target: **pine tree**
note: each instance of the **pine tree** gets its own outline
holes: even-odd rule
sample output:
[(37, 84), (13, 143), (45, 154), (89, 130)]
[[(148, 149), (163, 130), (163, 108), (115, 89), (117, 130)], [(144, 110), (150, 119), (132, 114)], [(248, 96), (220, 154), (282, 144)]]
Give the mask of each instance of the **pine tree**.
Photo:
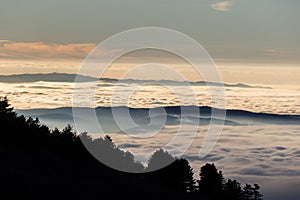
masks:
[(227, 199), (236, 200), (243, 200), (243, 192), (241, 186), (239, 182), (235, 180), (228, 179), (224, 185), (224, 193)]
[(180, 190), (184, 192), (185, 193), (190, 193), (194, 191), (195, 189), (195, 180), (193, 176), (193, 170), (190, 165), (188, 161), (185, 159), (182, 158), (177, 161), (178, 165), (177, 169), (174, 169), (180, 173), (177, 175), (179, 179)]
[(250, 184), (246, 184), (243, 189), (243, 194), (244, 200), (254, 200), (253, 197), (254, 195), (252, 187)]
[(16, 113), (13, 111), (14, 109), (8, 102), (8, 98), (6, 97), (0, 97), (0, 116), (2, 119), (7, 118), (14, 118), (16, 117)]
[(217, 194), (221, 194), (223, 190), (223, 184), (224, 178), (222, 172), (217, 170), (217, 169), (214, 164), (207, 164), (203, 166), (202, 165), (200, 172), (200, 179), (198, 182), (198, 190), (202, 193), (213, 194), (213, 195)]
[(262, 193), (261, 195), (259, 191), (260, 187), (258, 184), (254, 184), (253, 190), (254, 196), (254, 200), (262, 200), (262, 196), (263, 198)]
[(175, 161), (175, 158), (166, 151), (162, 150), (164, 149), (160, 149), (156, 151), (155, 151), (151, 157), (150, 158), (148, 162), (148, 166), (146, 170), (147, 171), (151, 171), (158, 170), (169, 165)]

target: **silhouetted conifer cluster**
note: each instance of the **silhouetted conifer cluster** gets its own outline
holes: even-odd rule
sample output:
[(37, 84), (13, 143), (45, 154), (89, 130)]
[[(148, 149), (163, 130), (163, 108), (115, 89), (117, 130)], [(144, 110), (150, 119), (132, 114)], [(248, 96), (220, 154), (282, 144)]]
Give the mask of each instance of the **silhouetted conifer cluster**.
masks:
[[(0, 199), (7, 199), (121, 199), (217, 199), (244, 200), (262, 200), (258, 184), (251, 185), (247, 184), (243, 187), (238, 181), (224, 178), (222, 172), (217, 170), (214, 164), (207, 164), (200, 168), (199, 180), (195, 180), (192, 168), (187, 160), (183, 158), (174, 158), (167, 152), (161, 149), (157, 150), (150, 158), (147, 167), (135, 160), (132, 154), (117, 147), (109, 136), (102, 138), (93, 139), (86, 133), (78, 135), (68, 126), (62, 130), (55, 129), (51, 131), (46, 125), (41, 125), (38, 119), (26, 118), (17, 114), (10, 105), (6, 97), (0, 97), (0, 124), (1, 128), (0, 155), (1, 162), (0, 169)], [(103, 152), (102, 157), (110, 166), (123, 166), (125, 171), (128, 168), (141, 172), (136, 174), (120, 172), (101, 163), (90, 154), (82, 144), (82, 140), (89, 143), (96, 151)], [(161, 169), (156, 170), (161, 162), (167, 162), (171, 164)]]

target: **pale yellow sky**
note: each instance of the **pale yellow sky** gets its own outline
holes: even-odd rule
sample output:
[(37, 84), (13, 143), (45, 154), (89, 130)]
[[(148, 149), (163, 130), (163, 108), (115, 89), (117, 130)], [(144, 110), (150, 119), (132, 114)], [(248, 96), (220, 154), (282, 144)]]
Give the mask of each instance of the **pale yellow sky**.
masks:
[[(299, 88), (300, 84), (300, 68), (298, 65), (286, 64), (271, 64), (265, 63), (261, 64), (253, 63), (221, 63), (216, 60), (216, 66), (219, 71), (224, 83), (239, 83), (263, 85), (276, 85), (283, 88), (291, 88), (289, 87)], [(19, 60), (2, 60), (0, 63), (0, 74), (8, 75), (10, 74), (33, 73), (49, 73), (53, 72), (70, 73), (77, 73), (82, 64), (82, 61), (61, 61), (57, 62), (53, 61)], [(176, 63), (165, 60), (161, 60), (160, 64), (166, 65), (175, 70), (175, 72), (192, 81), (198, 81), (202, 79), (200, 75), (196, 72), (192, 66), (184, 62), (180, 62)], [(122, 63), (121, 60), (112, 64), (104, 74), (103, 77), (118, 78), (122, 77), (127, 72), (136, 67), (145, 65), (145, 63), (134, 62), (130, 63)], [(172, 79), (167, 72), (158, 76), (154, 71), (149, 69), (145, 72), (150, 79)], [(133, 75), (126, 78), (137, 78)], [(148, 60), (153, 61), (151, 58)], [(99, 76), (96, 73), (95, 76)], [(151, 64), (148, 65), (150, 68)], [(154, 62), (147, 62), (150, 63)]]

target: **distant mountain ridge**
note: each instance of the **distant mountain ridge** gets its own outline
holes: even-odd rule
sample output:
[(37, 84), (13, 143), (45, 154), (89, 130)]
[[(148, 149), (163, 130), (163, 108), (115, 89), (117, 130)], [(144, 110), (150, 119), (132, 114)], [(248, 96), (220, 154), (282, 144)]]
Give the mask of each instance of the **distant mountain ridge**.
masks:
[[(230, 126), (246, 126), (256, 124), (298, 125), (300, 124), (300, 115), (285, 115), (261, 113), (256, 113), (243, 110), (226, 110), (226, 118), (223, 120), (211, 115), (212, 111), (216, 113), (223, 110), (213, 108), (205, 106), (200, 107), (196, 106), (171, 106), (169, 107), (159, 107), (151, 109), (152, 120), (160, 122), (166, 120), (166, 125), (170, 126), (179, 125), (181, 119), (185, 121), (184, 123), (190, 123), (188, 122), (196, 123), (199, 119), (199, 126), (208, 125), (212, 119), (215, 124), (223, 124)], [(63, 128), (66, 123), (70, 124), (74, 126), (74, 117), (75, 117), (77, 121), (81, 121), (88, 124), (83, 130), (77, 130), (80, 131), (87, 131), (92, 133), (98, 130), (95, 124), (89, 124), (88, 125), (91, 112), (94, 108), (80, 107), (73, 108), (71, 107), (61, 107), (63, 108), (45, 109), (16, 110), (18, 114), (26, 116), (38, 117), (42, 122), (52, 127), (58, 127)], [(113, 112), (117, 111), (120, 117), (128, 108), (131, 117), (135, 123), (145, 126), (151, 122), (149, 113), (150, 109), (148, 108), (130, 108), (121, 106), (119, 107), (97, 107), (95, 110), (96, 116), (101, 123), (105, 131), (110, 132), (121, 133), (114, 119)], [(80, 113), (80, 116), (73, 116), (74, 108), (76, 113)], [(200, 116), (195, 116), (195, 114), (199, 111)], [(165, 110), (165, 113), (162, 112), (162, 108)], [(184, 113), (180, 112), (183, 108)]]
[[(99, 79), (95, 77), (75, 74), (63, 73), (58, 73), (54, 72), (52, 73), (48, 73), (26, 74), (0, 75), (0, 82), (9, 83), (17, 83), (36, 82), (40, 81), (51, 82), (74, 82), (76, 78), (76, 82), (89, 82), (98, 81)], [(122, 83), (134, 84), (143, 83), (147, 83), (167, 85), (182, 86), (194, 85), (197, 86), (223, 86), (228, 87), (251, 88), (255, 88), (272, 89), (271, 87), (257, 86), (253, 86), (241, 83), (234, 84), (230, 84), (214, 82), (197, 81), (193, 82), (187, 81), (165, 80), (152, 80), (130, 79), (124, 79), (104, 78), (100, 79), (102, 82), (115, 83), (119, 82)]]
[[(76, 108), (68, 107), (51, 108), (23, 109), (19, 109), (15, 110), (19, 113), (24, 114), (30, 113), (35, 116), (42, 114), (49, 113), (60, 113), (60, 114), (68, 112), (72, 113), (72, 109), (86, 110), (93, 109), (100, 113), (112, 112), (112, 109), (117, 109), (121, 110), (125, 109), (129, 109), (130, 113), (140, 113), (149, 112), (150, 109), (153, 111), (158, 110), (160, 113), (163, 108), (166, 112), (166, 114), (173, 115), (181, 115), (181, 110), (183, 109), (185, 113), (189, 114), (188, 110), (191, 110), (191, 114), (195, 112), (195, 110), (199, 110), (199, 113), (203, 116), (210, 116), (212, 109), (214, 112), (223, 111), (222, 109), (213, 108), (208, 106), (170, 106), (150, 108), (138, 108), (134, 108), (123, 106), (118, 106), (114, 107), (98, 107), (94, 108), (84, 107), (74, 107)], [(261, 118), (267, 120), (281, 119), (284, 120), (296, 120), (300, 123), (300, 115), (284, 114), (277, 114), (258, 112), (254, 112), (243, 110), (239, 110), (229, 109), (225, 111), (227, 117), (241, 117), (254, 118), (256, 119)]]
[(0, 75), (0, 82), (11, 83), (33, 82), (43, 81), (48, 82), (74, 82), (75, 78), (79, 82), (84, 82), (97, 81), (98, 79), (93, 77), (81, 75), (64, 73), (57, 73), (53, 72), (55, 73), (51, 73), (25, 74), (3, 75)]

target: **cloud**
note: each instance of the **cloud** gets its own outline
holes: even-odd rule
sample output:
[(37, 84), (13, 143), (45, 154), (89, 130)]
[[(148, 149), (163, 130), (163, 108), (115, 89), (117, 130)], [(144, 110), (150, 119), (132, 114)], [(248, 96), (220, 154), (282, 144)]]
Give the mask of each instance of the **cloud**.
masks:
[(219, 11), (221, 11), (226, 12), (230, 10), (230, 8), (233, 4), (233, 2), (229, 1), (221, 1), (223, 2), (219, 2), (212, 4), (211, 5), (212, 9)]
[(251, 167), (249, 168), (250, 167), (242, 169), (240, 171), (241, 174), (246, 175), (262, 176), (272, 176), (272, 173), (268, 172), (265, 170), (258, 167), (252, 168)]
[[(59, 44), (51, 43), (53, 44), (48, 44), (41, 42), (17, 42), (6, 40), (0, 40), (1, 43), (0, 48), (0, 58), (21, 59), (82, 59), (86, 57), (89, 53), (96, 45), (93, 43), (77, 43), (63, 44)], [(113, 50), (97, 50), (97, 55), (102, 56), (110, 55), (116, 52)]]
[(281, 55), (281, 52), (273, 49), (265, 49), (262, 51), (266, 54), (264, 55), (272, 56), (276, 56)]
[(10, 43), (15, 41), (7, 40), (0, 40), (0, 43)]

